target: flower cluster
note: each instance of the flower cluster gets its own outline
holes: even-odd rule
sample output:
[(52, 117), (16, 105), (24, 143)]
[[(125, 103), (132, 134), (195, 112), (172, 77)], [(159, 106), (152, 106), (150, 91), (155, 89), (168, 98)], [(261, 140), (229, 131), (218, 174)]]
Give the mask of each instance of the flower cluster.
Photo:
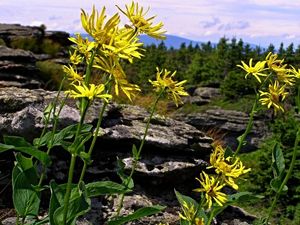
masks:
[(181, 85), (186, 84), (187, 80), (185, 80), (178, 82), (173, 80), (174, 75), (175, 77), (176, 71), (172, 73), (169, 71), (165, 69), (160, 71), (159, 68), (155, 68), (157, 69), (156, 79), (155, 81), (149, 80), (149, 81), (153, 86), (156, 90), (157, 93), (164, 91), (167, 93), (168, 98), (172, 98), (177, 107), (179, 103), (183, 103), (180, 96), (188, 96), (188, 93), (183, 89), (185, 88)]
[[(89, 34), (91, 38), (83, 38), (79, 33), (69, 39), (74, 43), (73, 49), (70, 53), (70, 65), (63, 67), (70, 84), (70, 90), (65, 91), (73, 98), (85, 98), (91, 101), (96, 98), (102, 98), (106, 101), (111, 98), (110, 89), (117, 97), (121, 91), (131, 100), (135, 93), (141, 91), (138, 86), (129, 82), (124, 72), (120, 62), (122, 60), (126, 60), (132, 63), (134, 59), (142, 58), (144, 49), (142, 47), (143, 43), (139, 42), (139, 35), (143, 33), (158, 39), (165, 39), (164, 35), (165, 31), (162, 30), (163, 24), (161, 23), (154, 25), (153, 20), (156, 16), (147, 17), (148, 10), (145, 10), (133, 1), (130, 5), (126, 5), (126, 10), (124, 11), (117, 6), (121, 13), (125, 14), (132, 24), (131, 26), (126, 25), (122, 27), (119, 12), (108, 18), (105, 6), (100, 12), (93, 7), (90, 15), (82, 9), (81, 16), (81, 22), (84, 29)], [(92, 68), (100, 70), (102, 75), (94, 79), (98, 82), (91, 85), (91, 72)], [(84, 64), (88, 65), (85, 72), (80, 72), (78, 65)]]
[(179, 213), (179, 217), (184, 220), (189, 222), (189, 224), (202, 225), (204, 225), (204, 221), (203, 218), (201, 218), (197, 217), (197, 211), (194, 205), (185, 201), (184, 201), (181, 207), (182, 211), (182, 213)]
[(246, 72), (245, 79), (250, 75), (254, 76), (261, 85), (259, 92), (259, 101), (262, 105), (266, 105), (268, 109), (269, 108), (273, 108), (276, 115), (278, 111), (284, 112), (283, 100), (285, 100), (289, 93), (288, 91), (290, 87), (294, 85), (296, 80), (300, 78), (299, 74), (299, 70), (296, 70), (293, 66), (289, 66), (284, 63), (284, 59), (278, 59), (278, 55), (270, 52), (263, 61), (259, 61), (253, 66), (253, 59), (250, 59), (248, 66), (243, 60), (241, 65), (237, 66), (241, 68)]
[(225, 151), (221, 145), (217, 145), (214, 149), (210, 156), (210, 162), (211, 166), (207, 167), (210, 169), (214, 167), (216, 175), (207, 175), (204, 171), (200, 174), (200, 178), (195, 178), (199, 181), (201, 188), (194, 189), (194, 191), (199, 192), (204, 192), (205, 194), (207, 208), (210, 209), (214, 201), (221, 206), (227, 201), (227, 195), (222, 192), (222, 188), (227, 185), (237, 190), (239, 186), (235, 182), (237, 178), (246, 173), (252, 169), (246, 169), (245, 167), (238, 157), (229, 156), (225, 157)]

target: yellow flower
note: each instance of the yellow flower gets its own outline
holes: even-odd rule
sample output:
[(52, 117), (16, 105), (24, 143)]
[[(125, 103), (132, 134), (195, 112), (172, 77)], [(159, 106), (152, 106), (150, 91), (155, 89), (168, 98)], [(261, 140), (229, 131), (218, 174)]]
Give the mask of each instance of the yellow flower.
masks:
[(235, 183), (234, 178), (237, 178), (246, 173), (250, 171), (252, 169), (245, 169), (245, 167), (238, 157), (234, 158), (230, 157), (225, 158), (225, 151), (222, 147), (221, 145), (217, 145), (214, 150), (213, 152), (210, 156), (210, 164), (212, 165), (207, 168), (215, 168), (216, 173), (221, 175), (224, 180), (228, 185), (237, 190), (239, 186)]
[(79, 55), (77, 50), (73, 51), (73, 53), (69, 52), (70, 58), (70, 62), (75, 65), (77, 65), (83, 61), (83, 57), (82, 59), (81, 55)]
[(126, 5), (126, 12), (125, 12), (117, 6), (120, 11), (125, 15), (126, 15), (133, 25), (139, 32), (144, 33), (148, 35), (157, 39), (165, 39), (165, 37), (163, 34), (166, 32), (161, 30), (163, 26), (163, 23), (161, 22), (155, 25), (153, 25), (154, 16), (151, 17), (146, 19), (145, 17), (149, 10), (149, 9), (145, 11), (143, 7), (139, 7), (138, 3), (136, 3), (132, 2), (130, 6)]
[(133, 62), (133, 58), (138, 58), (140, 59), (143, 55), (138, 51), (142, 51), (145, 49), (142, 49), (143, 43), (139, 42), (138, 43), (139, 39), (133, 34), (133, 30), (124, 28), (125, 29), (116, 29), (114, 34), (113, 34), (109, 43), (105, 44), (103, 44), (103, 53), (107, 54), (108, 55), (112, 55), (110, 54), (116, 55), (121, 58), (127, 60), (131, 63)]
[(112, 98), (113, 97), (109, 94), (107, 94), (103, 93), (105, 89), (105, 86), (102, 84), (96, 86), (95, 84), (90, 84), (88, 88), (85, 84), (81, 83), (80, 85), (74, 85), (72, 86), (76, 89), (74, 90), (69, 90), (65, 92), (70, 94), (70, 97), (77, 98), (89, 98), (87, 99), (92, 100), (95, 98), (100, 98), (106, 100), (104, 101), (109, 101), (107, 100)]
[(89, 39), (87, 38), (83, 39), (81, 35), (80, 34), (76, 34), (76, 37), (70, 37), (69, 40), (74, 43), (76, 44), (76, 46), (72, 46), (74, 49), (85, 56), (87, 61), (91, 51), (95, 48), (96, 44), (95, 42), (87, 40)]
[(278, 81), (276, 80), (273, 85), (271, 84), (269, 84), (269, 88), (268, 92), (260, 91), (260, 97), (262, 97), (258, 100), (260, 101), (262, 105), (267, 105), (268, 109), (269, 108), (272, 106), (274, 107), (275, 113), (276, 114), (278, 110), (282, 110), (280, 111), (284, 112), (283, 105), (282, 107), (281, 102), (285, 99), (288, 94), (288, 92), (285, 92), (285, 85), (281, 86), (280, 85)]
[(270, 69), (274, 69), (272, 70), (280, 68), (286, 65), (283, 65), (284, 59), (281, 60), (277, 59), (278, 55), (277, 54), (273, 54), (271, 51), (266, 57), (266, 61), (267, 65), (269, 68)]
[[(177, 107), (179, 103), (182, 103), (180, 96), (188, 96), (188, 94), (184, 89), (182, 85), (186, 83), (187, 82), (186, 80), (179, 82), (173, 80), (174, 75), (175, 77), (176, 71), (174, 71), (171, 75), (171, 72), (165, 69), (160, 71), (159, 68), (157, 68), (156, 81), (153, 81), (149, 80), (149, 82), (154, 86), (152, 87), (156, 88), (156, 92), (161, 92), (161, 90), (165, 90), (169, 97), (173, 98), (174, 103), (175, 103)], [(161, 77), (162, 73), (164, 75)]]
[(63, 69), (63, 70), (67, 75), (69, 77), (67, 78), (73, 82), (71, 83), (75, 82), (79, 82), (83, 81), (83, 76), (82, 76), (76, 72), (72, 66), (65, 66), (64, 64)]
[(285, 65), (279, 68), (274, 68), (274, 70), (276, 73), (278, 81), (279, 81), (291, 86), (294, 85), (295, 79), (294, 80), (295, 76), (294, 74), (290, 74), (290, 70), (285, 68), (287, 66)]
[(106, 9), (107, 8), (103, 7), (101, 13), (98, 13), (94, 5), (92, 11), (91, 15), (87, 14), (84, 10), (82, 10), (81, 15), (81, 21), (82, 25), (86, 32), (92, 36), (100, 45), (104, 44), (108, 44), (111, 40), (112, 36), (117, 28), (120, 22), (120, 17), (116, 12), (105, 24), (105, 20), (107, 16), (105, 14)]
[(260, 73), (265, 70), (265, 65), (266, 61), (260, 61), (255, 64), (255, 66), (252, 66), (252, 63), (253, 59), (251, 58), (249, 62), (249, 66), (243, 61), (241, 61), (242, 65), (236, 65), (246, 71), (248, 73), (245, 76), (246, 79), (248, 75), (251, 74), (261, 83), (261, 80), (259, 76), (266, 77), (267, 75), (263, 73)]
[(126, 77), (125, 73), (122, 68), (118, 61), (113, 58), (105, 59), (107, 58), (101, 57), (100, 56), (95, 58), (96, 65), (93, 67), (98, 68), (109, 74), (113, 76), (114, 86), (114, 91), (117, 96), (119, 96), (119, 91), (121, 91), (127, 96), (130, 101), (132, 101), (132, 97), (136, 95), (134, 94), (141, 91), (138, 85), (133, 84), (129, 83)]
[(193, 191), (198, 192), (205, 192), (206, 203), (209, 209), (211, 208), (213, 201), (214, 200), (219, 206), (223, 206), (224, 202), (225, 204), (227, 200), (227, 196), (226, 194), (221, 192), (220, 190), (226, 185), (224, 184), (220, 184), (220, 182), (216, 180), (213, 176), (209, 177), (204, 171), (200, 174), (200, 180), (199, 178), (195, 178), (199, 181), (202, 188), (198, 188), (193, 190)]
[(195, 207), (192, 203), (190, 204), (185, 201), (184, 201), (181, 207), (183, 214), (181, 213), (179, 213), (179, 216), (180, 218), (189, 222), (191, 222), (191, 224), (200, 225), (204, 225), (204, 221), (203, 218), (197, 218), (196, 215), (197, 212)]
[(300, 69), (297, 69), (292, 66), (291, 65), (292, 69), (290, 71), (293, 73), (296, 78), (300, 79)]

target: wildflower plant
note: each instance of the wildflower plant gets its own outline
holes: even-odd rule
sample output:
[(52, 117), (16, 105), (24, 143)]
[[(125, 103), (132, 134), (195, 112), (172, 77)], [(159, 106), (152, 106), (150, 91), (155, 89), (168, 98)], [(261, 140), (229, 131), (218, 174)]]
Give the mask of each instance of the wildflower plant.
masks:
[[(121, 160), (118, 161), (119, 167), (119, 175), (121, 183), (110, 181), (99, 181), (85, 184), (84, 179), (87, 167), (92, 163), (92, 154), (97, 138), (100, 133), (100, 127), (105, 109), (113, 97), (118, 97), (122, 92), (131, 102), (136, 94), (141, 91), (138, 85), (130, 83), (121, 65), (121, 61), (125, 60), (131, 63), (136, 59), (140, 59), (145, 51), (139, 41), (139, 34), (145, 34), (158, 39), (164, 39), (163, 23), (153, 24), (154, 16), (146, 17), (149, 10), (145, 10), (133, 1), (130, 5), (126, 5), (126, 10), (122, 10), (118, 5), (117, 7), (131, 22), (122, 27), (119, 12), (108, 18), (105, 7), (99, 12), (94, 6), (90, 15), (82, 9), (81, 16), (81, 23), (86, 32), (90, 35), (92, 39), (84, 38), (79, 34), (69, 38), (73, 44), (70, 54), (70, 64), (63, 67), (65, 74), (55, 100), (45, 109), (44, 116), (45, 125), (40, 137), (35, 139), (32, 144), (21, 137), (13, 136), (3, 136), (4, 143), (0, 145), (0, 152), (11, 150), (16, 151), (16, 162), (12, 173), (13, 201), (17, 215), (17, 224), (25, 224), (26, 219), (30, 217), (34, 219), (33, 224), (72, 225), (76, 223), (76, 219), (89, 211), (91, 207), (91, 198), (103, 195), (119, 195), (119, 205), (115, 216), (108, 221), (107, 225), (116, 225), (125, 223), (142, 217), (160, 212), (164, 207), (159, 205), (155, 205), (139, 209), (129, 215), (120, 215), (125, 194), (133, 190), (134, 184), (132, 177), (138, 162), (141, 157), (141, 153), (156, 106), (160, 98), (166, 94), (172, 98), (176, 105), (181, 102), (181, 96), (187, 95), (182, 86), (186, 81), (178, 82), (174, 80), (175, 72), (158, 69), (156, 81), (150, 81), (154, 87), (157, 97), (154, 103), (139, 147), (132, 146), (133, 165), (129, 174), (124, 170), (124, 166)], [(60, 146), (70, 154), (70, 162), (67, 183), (58, 185), (54, 180), (45, 185), (46, 168), (51, 164), (50, 153), (54, 146)], [(76, 100), (80, 115), (80, 122), (58, 131), (59, 115), (68, 97)], [(98, 99), (103, 103), (99, 109), (98, 120), (96, 127), (84, 123), (88, 108)], [(41, 192), (50, 189), (51, 195), (47, 217), (41, 222), (38, 218), (41, 200)], [(83, 162), (79, 179), (75, 181), (74, 172), (78, 158)], [(93, 83), (91, 77), (93, 70), (101, 71), (97, 83)], [(68, 89), (64, 91), (64, 96), (62, 97), (63, 84), (65, 80), (69, 81)], [(84, 65), (85, 71), (81, 74), (77, 66)], [(46, 131), (51, 123), (53, 129)], [(37, 169), (40, 164), (43, 170)], [(47, 148), (46, 152), (41, 149)]]
[[(215, 144), (214, 149), (210, 156), (210, 164), (207, 168), (212, 174), (203, 171), (196, 179), (201, 184), (199, 188), (193, 190), (201, 194), (199, 203), (192, 198), (183, 195), (176, 191), (176, 195), (182, 209), (179, 215), (181, 224), (186, 225), (193, 225), (197, 224), (195, 218), (200, 218), (204, 225), (211, 225), (213, 218), (229, 205), (239, 201), (244, 201), (249, 198), (261, 198), (262, 196), (253, 195), (248, 192), (237, 192), (233, 194), (226, 194), (225, 187), (238, 191), (238, 184), (236, 181), (245, 174), (252, 170), (245, 167), (238, 156), (238, 155), (245, 143), (246, 137), (250, 132), (252, 128), (255, 114), (260, 110), (271, 110), (275, 116), (287, 112), (284, 102), (288, 97), (299, 76), (299, 70), (284, 63), (284, 59), (279, 59), (277, 54), (269, 53), (263, 61), (259, 61), (254, 64), (253, 59), (250, 59), (248, 65), (243, 61), (238, 66), (246, 72), (245, 79), (252, 75), (256, 79), (259, 88), (256, 91), (256, 97), (251, 110), (248, 123), (243, 134), (237, 138), (238, 144), (237, 148), (233, 151), (229, 148), (224, 148), (219, 144)], [(266, 218), (261, 218), (260, 223), (267, 225), (271, 217), (272, 213), (281, 194), (287, 190), (287, 182), (291, 176), (296, 160), (296, 154), (300, 138), (300, 127), (298, 129), (295, 140), (292, 158), (288, 169), (285, 168), (285, 160), (279, 143), (274, 144), (272, 155), (272, 166), (274, 178), (270, 182), (271, 188), (276, 193)], [(295, 100), (297, 109), (300, 108), (299, 93)]]

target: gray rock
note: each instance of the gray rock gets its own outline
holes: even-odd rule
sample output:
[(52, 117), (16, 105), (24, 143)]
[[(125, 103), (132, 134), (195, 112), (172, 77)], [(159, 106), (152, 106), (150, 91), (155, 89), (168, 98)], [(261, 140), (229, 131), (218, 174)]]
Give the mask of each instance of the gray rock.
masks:
[(201, 106), (199, 105), (204, 105), (210, 103), (211, 101), (212, 100), (218, 97), (220, 97), (220, 90), (219, 88), (205, 87), (199, 87), (195, 89), (191, 95), (192, 96), (185, 97), (184, 100), (185, 103), (195, 104)]
[(25, 38), (34, 38), (38, 39), (42, 38), (44, 33), (42, 28), (41, 27), (31, 26), (22, 26), (19, 24), (0, 24), (0, 38), (4, 40), (8, 45), (13, 39), (22, 37)]
[(12, 86), (24, 88), (37, 88), (42, 86), (42, 81), (39, 75), (39, 71), (35, 65), (36, 60), (35, 56), (30, 51), (26, 51), (21, 49), (12, 49), (5, 46), (0, 46), (0, 87), (8, 87)]
[[(174, 117), (177, 119), (185, 122), (192, 125), (200, 130), (212, 131), (216, 133), (221, 139), (227, 145), (234, 149), (237, 147), (237, 142), (236, 138), (242, 134), (245, 130), (250, 116), (246, 114), (247, 113), (231, 110), (226, 110), (219, 108), (215, 108), (213, 109), (209, 109), (203, 112), (187, 114), (178, 114)], [(248, 151), (256, 149), (262, 140), (269, 134), (265, 119), (265, 118), (254, 117), (253, 127), (246, 139), (247, 143), (243, 148), (243, 150)]]

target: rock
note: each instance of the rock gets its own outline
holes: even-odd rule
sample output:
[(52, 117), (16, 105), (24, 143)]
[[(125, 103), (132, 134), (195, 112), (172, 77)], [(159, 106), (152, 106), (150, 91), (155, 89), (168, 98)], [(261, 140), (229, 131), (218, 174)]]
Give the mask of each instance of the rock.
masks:
[(54, 42), (58, 43), (62, 46), (69, 46), (73, 43), (67, 39), (70, 37), (69, 33), (62, 31), (46, 31), (45, 34), (44, 38), (51, 40)]
[(193, 93), (193, 96), (199, 96), (205, 99), (210, 99), (218, 97), (220, 97), (221, 93), (220, 94), (220, 90), (219, 88), (207, 87), (198, 87), (198, 89), (197, 87)]
[(35, 65), (36, 59), (34, 55), (30, 51), (26, 51), (21, 49), (12, 49), (5, 46), (0, 46), (0, 87), (8, 87), (12, 86), (24, 88), (38, 88), (42, 86), (42, 81), (39, 75), (39, 71)]
[[(226, 110), (219, 108), (212, 108), (214, 109), (209, 109), (203, 112), (187, 114), (178, 114), (174, 117), (177, 119), (185, 122), (201, 130), (211, 131), (217, 135), (225, 144), (233, 149), (237, 148), (237, 142), (236, 138), (242, 134), (245, 130), (248, 123), (249, 117), (246, 113), (233, 110)], [(260, 117), (255, 117), (253, 127), (246, 139), (247, 143), (243, 148), (244, 151), (249, 151), (257, 149), (261, 141), (269, 134), (265, 119)]]
[(204, 105), (210, 103), (211, 101), (212, 100), (220, 96), (220, 90), (219, 88), (207, 87), (199, 87), (192, 91), (192, 95), (185, 98), (184, 97), (184, 102), (187, 103), (199, 105)]
[(43, 29), (42, 27), (30, 26), (23, 26), (19, 24), (0, 24), (0, 38), (4, 40), (9, 47), (11, 41), (17, 38), (33, 38), (40, 39), (43, 37), (44, 33)]
[(229, 206), (218, 216), (217, 220), (220, 221), (222, 221), (221, 225), (251, 225), (257, 219), (259, 219), (255, 216), (250, 214), (241, 208), (236, 206)]
[[(212, 139), (208, 137), (202, 132), (192, 126), (182, 122), (167, 118), (157, 116), (152, 119), (143, 152), (145, 158), (143, 167), (150, 168), (156, 163), (161, 163), (156, 169), (157, 173), (152, 172), (151, 176), (163, 180), (162, 174), (174, 174), (181, 170), (200, 170), (204, 165), (202, 160), (207, 158), (211, 151), (211, 147)], [(118, 105), (112, 103), (108, 107), (103, 119), (102, 136), (97, 140), (94, 157), (97, 164), (93, 164), (91, 168), (90, 174), (94, 176), (105, 171), (109, 174), (115, 173), (112, 164), (113, 160), (115, 164), (116, 156), (126, 159), (131, 156), (131, 148), (133, 143), (138, 146), (143, 135), (149, 113), (145, 110), (136, 106), (124, 105)], [(42, 89), (33, 90), (14, 88), (2, 88), (0, 91), (0, 130), (1, 134), (15, 135), (20, 135), (30, 140), (39, 135), (43, 127), (42, 119), (43, 115), (43, 111), (47, 104), (55, 97), (56, 93), (42, 90)], [(68, 100), (60, 115), (60, 128), (73, 124), (79, 121), (79, 113), (75, 106), (75, 100)], [(101, 102), (98, 102), (91, 107), (87, 114), (86, 121), (88, 123), (96, 124), (97, 120), (98, 112)], [(150, 174), (148, 170), (140, 171), (140, 173)], [(54, 160), (55, 163), (59, 163), (59, 160)]]

